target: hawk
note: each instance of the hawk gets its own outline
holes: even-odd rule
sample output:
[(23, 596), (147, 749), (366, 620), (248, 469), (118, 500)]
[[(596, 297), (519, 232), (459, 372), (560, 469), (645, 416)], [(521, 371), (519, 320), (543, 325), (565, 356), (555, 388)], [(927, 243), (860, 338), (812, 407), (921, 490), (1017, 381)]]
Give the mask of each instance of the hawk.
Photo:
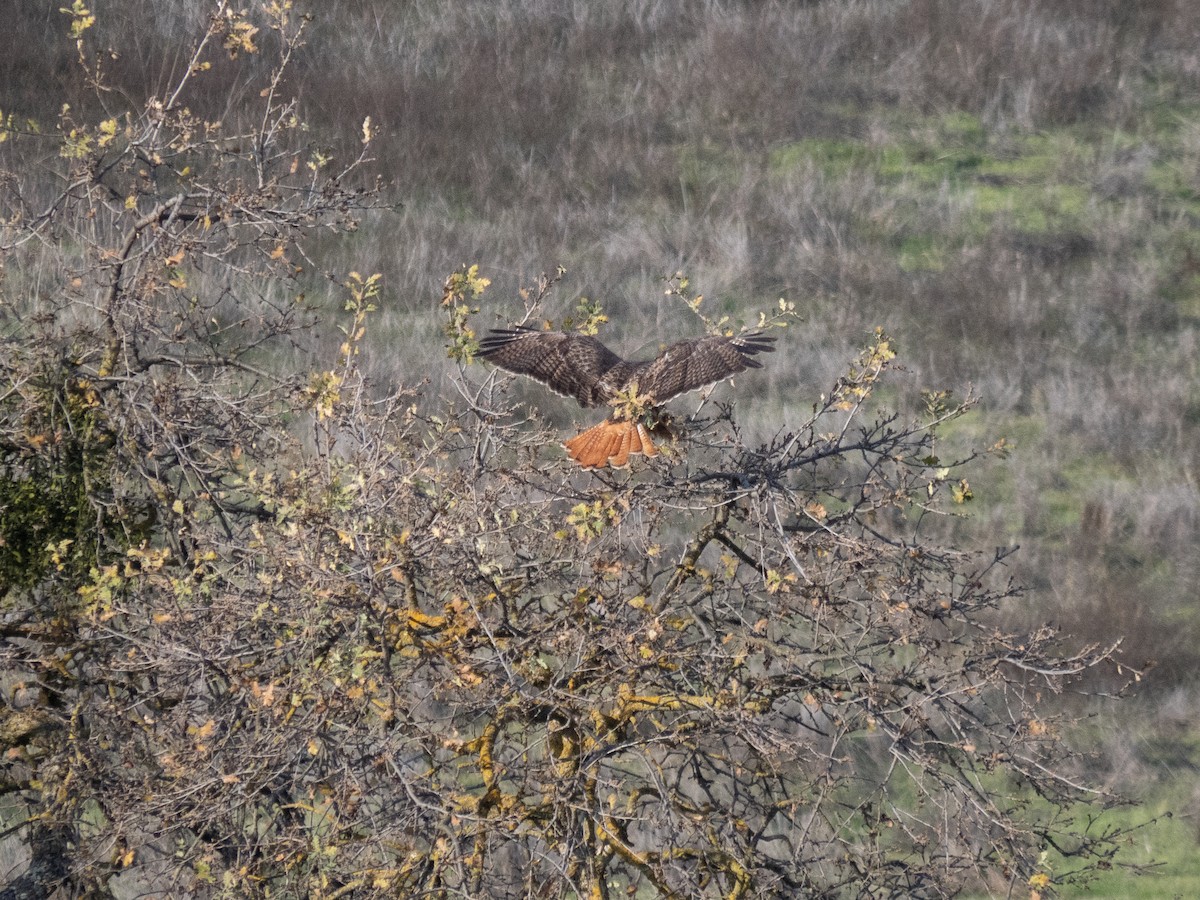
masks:
[(559, 394), (575, 398), (585, 409), (608, 403), (615, 409), (608, 419), (563, 443), (572, 459), (585, 468), (624, 467), (632, 454), (658, 455), (652, 436), (668, 434), (658, 409), (673, 397), (719, 382), (749, 368), (762, 368), (755, 354), (773, 351), (774, 338), (755, 331), (737, 336), (714, 335), (675, 342), (666, 347), (651, 361), (627, 361), (593, 337), (581, 334), (544, 331), (522, 326), (492, 330), (480, 342), (479, 356), (507, 371), (532, 377)]

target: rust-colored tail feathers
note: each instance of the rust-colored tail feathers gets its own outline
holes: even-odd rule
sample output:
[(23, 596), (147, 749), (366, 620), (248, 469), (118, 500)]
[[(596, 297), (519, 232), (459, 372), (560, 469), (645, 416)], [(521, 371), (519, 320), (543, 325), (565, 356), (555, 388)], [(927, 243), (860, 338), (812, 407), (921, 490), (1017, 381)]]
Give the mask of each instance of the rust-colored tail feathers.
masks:
[(564, 443), (570, 457), (585, 468), (602, 468), (609, 464), (614, 468), (622, 468), (628, 464), (631, 455), (640, 454), (653, 458), (659, 452), (651, 438), (650, 431), (642, 424), (634, 421), (609, 419), (585, 431)]

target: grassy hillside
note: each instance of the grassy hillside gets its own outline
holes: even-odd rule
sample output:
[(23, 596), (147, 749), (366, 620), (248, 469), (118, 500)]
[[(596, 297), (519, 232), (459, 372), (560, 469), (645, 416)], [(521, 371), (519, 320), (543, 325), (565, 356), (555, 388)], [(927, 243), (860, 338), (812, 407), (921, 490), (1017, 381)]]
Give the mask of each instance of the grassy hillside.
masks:
[[(1084, 642), (1123, 640), (1120, 659), (1141, 670), (1141, 703), (1095, 733), (1095, 746), (1114, 779), (1152, 786), (1161, 808), (1188, 817), (1200, 754), (1194, 672), (1200, 660), (1200, 353), (1200, 6), (1185, 0), (991, 0), (820, 2), (475, 0), (453, 3), (332, 0), (312, 7), (313, 23), (290, 85), (319, 143), (346, 160), (356, 154), (365, 117), (384, 130), (365, 178), (385, 179), (391, 208), (371, 213), (356, 236), (330, 236), (313, 267), (337, 273), (365, 265), (384, 274), (383, 308), (365, 353), (373, 377), (449, 393), (438, 303), (445, 273), (472, 262), (494, 281), (481, 320), (505, 322), (522, 314), (518, 289), (559, 265), (566, 268), (555, 315), (570, 314), (580, 296), (599, 301), (612, 321), (604, 338), (628, 350), (649, 350), (676, 329), (695, 329), (678, 304), (664, 297), (665, 277), (683, 270), (712, 310), (740, 317), (785, 297), (796, 302), (805, 323), (785, 334), (760, 396), (740, 400), (752, 436), (768, 438), (786, 409), (809, 409), (877, 325), (894, 334), (907, 373), (892, 402), (915, 407), (923, 388), (978, 392), (981, 405), (947, 436), (964, 447), (1008, 439), (1012, 454), (975, 472), (973, 519), (943, 525), (981, 543), (1021, 544), (1016, 565), (1036, 617), (1053, 619)], [(12, 12), (0, 43), (0, 111), (18, 131), (54, 134), (62, 106), (98, 114), (57, 6), (25, 3)], [(114, 107), (162, 96), (191, 56), (175, 39), (211, 12), (204, 3), (112, 0), (93, 4)], [(235, 128), (256, 56), (217, 65), (188, 104)], [(0, 145), (4, 168), (35, 170), (58, 146), (25, 133)], [(1164, 852), (1184, 857), (1196, 832), (1189, 818)], [(538, 397), (548, 414), (570, 419), (573, 409)]]

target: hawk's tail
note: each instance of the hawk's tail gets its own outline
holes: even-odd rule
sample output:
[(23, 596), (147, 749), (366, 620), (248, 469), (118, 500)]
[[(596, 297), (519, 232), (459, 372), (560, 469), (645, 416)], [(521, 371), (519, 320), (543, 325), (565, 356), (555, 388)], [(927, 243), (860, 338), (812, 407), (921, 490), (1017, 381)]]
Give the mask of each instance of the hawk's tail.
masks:
[(609, 465), (617, 469), (627, 465), (631, 455), (640, 454), (650, 457), (658, 456), (658, 450), (650, 437), (650, 431), (642, 424), (634, 421), (609, 419), (585, 431), (564, 443), (570, 457), (585, 468), (602, 468)]

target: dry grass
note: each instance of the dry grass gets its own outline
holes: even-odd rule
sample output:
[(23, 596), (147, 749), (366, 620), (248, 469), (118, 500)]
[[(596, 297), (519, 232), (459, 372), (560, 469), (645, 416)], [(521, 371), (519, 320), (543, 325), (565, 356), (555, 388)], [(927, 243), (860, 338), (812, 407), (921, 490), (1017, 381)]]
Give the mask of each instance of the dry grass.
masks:
[[(1196, 327), (1200, 319), (1200, 242), (1194, 238), (1200, 133), (1188, 118), (1200, 78), (1200, 6), (1183, 0), (1131, 3), (1114, 0), (934, 0), (797, 3), (515, 0), (443, 4), (347, 0), (313, 5), (309, 45), (291, 84), (320, 143), (354, 154), (365, 116), (385, 128), (374, 172), (392, 181), (396, 208), (368, 220), (357, 239), (327, 245), (318, 266), (333, 273), (367, 265), (385, 272), (388, 293), (374, 333), (392, 335), (369, 349), (374, 376), (445, 389), (437, 297), (441, 278), (464, 262), (477, 262), (495, 282), (481, 325), (517, 317), (517, 288), (560, 263), (570, 271), (557, 300), (564, 315), (581, 295), (600, 299), (614, 322), (607, 337), (629, 351), (648, 347), (687, 320), (662, 294), (663, 276), (683, 268), (716, 307), (744, 317), (784, 295), (798, 302), (808, 321), (768, 373), (749, 422), (758, 437), (812, 402), (876, 324), (896, 332), (910, 374), (911, 398), (923, 387), (978, 387), (988, 419), (976, 437), (1017, 436), (1018, 456), (1005, 470), (980, 473), (981, 526), (1028, 547), (1026, 567), (1062, 620), (1082, 634), (1123, 631), (1174, 674), (1194, 667), (1189, 560), (1198, 542), (1195, 474), (1200, 466)], [(10, 17), (0, 64), (0, 109), (52, 125), (62, 102), (89, 110), (61, 14), (24, 3)], [(122, 0), (98, 9), (98, 43), (113, 45), (111, 110), (161, 92), (190, 49), (175, 39), (208, 12), (200, 4)], [(198, 113), (236, 124), (242, 91), (263, 59), (244, 56), (216, 67), (187, 101)], [(1089, 530), (1084, 511), (1101, 506), (1125, 525), (1100, 537)], [(3, 145), (6, 162), (35, 164), (41, 145), (27, 139)], [(1126, 550), (1125, 561), (1105, 562), (1107, 548)]]
[[(925, 388), (977, 389), (981, 410), (945, 429), (939, 453), (987, 445), (1004, 434), (1016, 448), (1009, 460), (975, 465), (972, 519), (923, 519), (917, 530), (968, 546), (1022, 544), (1011, 573), (1031, 588), (1026, 616), (1058, 623), (1075, 643), (1122, 641), (1122, 661), (1136, 669), (1153, 662), (1143, 683), (1161, 698), (1098, 728), (1099, 760), (1123, 786), (1166, 772), (1185, 780), (1200, 762), (1187, 728), (1195, 712), (1200, 621), (1194, 596), (1200, 579), (1200, 237), (1200, 5), (1187, 0), (826, 0), (822, 2), (482, 0), (467, 2), (332, 0), (312, 4), (308, 43), (284, 87), (310, 126), (311, 145), (353, 159), (366, 116), (384, 131), (362, 180), (385, 178), (393, 208), (367, 214), (357, 234), (321, 237), (297, 280), (319, 312), (341, 308), (330, 287), (352, 270), (384, 272), (386, 285), (364, 349), (365, 370), (381, 385), (407, 384), (455, 402), (444, 346), (441, 280), (464, 263), (477, 263), (493, 281), (478, 329), (520, 317), (519, 289), (560, 264), (568, 269), (549, 314), (570, 315), (580, 297), (597, 298), (613, 320), (603, 338), (629, 354), (650, 352), (661, 338), (699, 327), (680, 304), (663, 296), (664, 276), (682, 269), (707, 297), (705, 310), (748, 321), (783, 295), (797, 302), (806, 322), (782, 335), (780, 351), (735, 397), (747, 445), (802, 420), (877, 324), (895, 334), (905, 371), (888, 384), (889, 402), (911, 410)], [(17, 4), (0, 35), (0, 112), (54, 134), (62, 106), (90, 125), (162, 96), (191, 56), (190, 38), (212, 7), (187, 1), (109, 0), (90, 36), (115, 90), (92, 98), (57, 5)], [(56, 309), (73, 273), (58, 263), (86, 244), (57, 233), (52, 252), (26, 253), (0, 271), (0, 340), (10, 340), (23, 316)], [(261, 55), (213, 56), (214, 65), (180, 103), (238, 130), (275, 51), (264, 29)], [(20, 189), (52, 197), (58, 141), (21, 133), (0, 144), (0, 168), (27, 175)], [(226, 325), (271, 307), (283, 283), (268, 279), (212, 307)], [(576, 408), (531, 392), (536, 421), (573, 420)], [(192, 289), (211, 298), (229, 287), (199, 266)], [(289, 369), (313, 347), (300, 339), (271, 352)], [(0, 183), (0, 220), (20, 207), (9, 179)], [(526, 436), (531, 422), (500, 424)]]

